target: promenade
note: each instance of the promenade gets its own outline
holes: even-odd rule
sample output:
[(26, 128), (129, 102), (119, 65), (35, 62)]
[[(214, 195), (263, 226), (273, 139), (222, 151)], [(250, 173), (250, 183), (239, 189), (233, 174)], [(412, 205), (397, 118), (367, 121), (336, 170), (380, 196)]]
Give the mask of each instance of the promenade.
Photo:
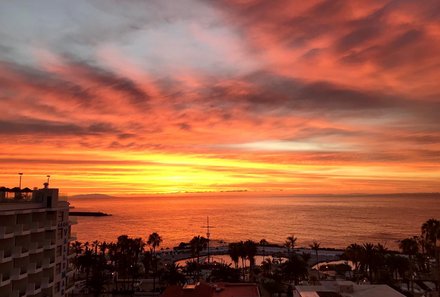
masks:
[[(193, 257), (189, 249), (172, 249), (168, 248), (157, 252), (158, 256), (166, 263), (170, 263), (177, 262), (188, 259), (192, 259)], [(257, 252), (257, 256), (270, 256), (274, 258), (288, 258), (288, 251), (286, 247), (267, 246), (263, 247), (259, 246)], [(340, 256), (343, 254), (343, 250), (329, 250), (323, 249), (318, 251), (319, 257), (319, 262), (326, 262), (331, 261), (340, 260)], [(223, 255), (228, 255), (228, 251), (229, 249), (228, 245), (222, 245), (210, 249), (210, 256)], [(293, 250), (297, 254), (309, 253), (311, 256), (309, 262), (312, 265), (316, 264), (315, 251), (311, 249), (305, 248), (298, 248)], [(200, 253), (200, 257), (203, 262), (206, 259), (209, 251), (205, 250)]]

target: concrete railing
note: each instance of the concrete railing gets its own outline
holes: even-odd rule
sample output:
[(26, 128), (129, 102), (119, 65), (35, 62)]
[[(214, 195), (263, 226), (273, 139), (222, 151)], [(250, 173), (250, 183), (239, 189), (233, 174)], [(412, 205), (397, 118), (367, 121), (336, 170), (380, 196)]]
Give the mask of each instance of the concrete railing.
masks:
[(35, 283), (28, 283), (26, 289), (26, 294), (29, 295), (34, 295), (35, 291)]
[(10, 276), (11, 280), (18, 280), (20, 277), (20, 268), (14, 268), (11, 270), (11, 274)]
[(53, 284), (53, 279), (52, 279), (45, 277), (46, 278), (42, 278), (41, 284), (41, 288), (44, 289), (51, 287)]
[(0, 262), (3, 262), (12, 260), (12, 255), (11, 251), (1, 250), (0, 251)]
[(12, 255), (14, 258), (18, 258), (22, 256), (23, 252), (22, 248), (21, 246), (18, 246), (14, 247), (12, 251)]
[(11, 279), (9, 274), (7, 273), (5, 274), (0, 274), (0, 287), (6, 285), (10, 283)]
[(44, 260), (43, 258), (42, 267), (44, 268), (48, 268), (54, 265), (55, 261), (54, 259), (46, 258)]
[(13, 229), (9, 227), (8, 229), (8, 226), (0, 226), (0, 239), (8, 238), (13, 236), (14, 232), (14, 229)]

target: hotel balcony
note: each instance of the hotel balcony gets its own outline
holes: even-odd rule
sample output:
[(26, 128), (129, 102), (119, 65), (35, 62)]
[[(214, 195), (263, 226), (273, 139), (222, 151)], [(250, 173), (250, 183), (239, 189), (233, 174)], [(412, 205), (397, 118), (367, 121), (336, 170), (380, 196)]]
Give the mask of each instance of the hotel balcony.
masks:
[(28, 235), (31, 233), (30, 229), (31, 228), (22, 224), (17, 224), (15, 228), (15, 236)]
[(0, 239), (4, 239), (11, 238), (14, 236), (14, 229), (10, 227), (6, 226), (0, 226)]
[(13, 258), (19, 258), (29, 256), (29, 252), (28, 248), (25, 248), (18, 246), (13, 249), (12, 254)]
[(41, 287), (41, 289), (45, 289), (49, 288), (54, 285), (53, 284), (54, 280), (51, 278), (49, 278), (45, 277), (47, 278), (42, 278)]
[(24, 278), (27, 277), (27, 270), (23, 268), (13, 268), (11, 272), (11, 280), (16, 281), (14, 280), (19, 280)]
[(3, 263), (8, 262), (12, 260), (12, 255), (11, 251), (0, 250), (0, 263)]
[(47, 222), (45, 226), (45, 230), (56, 230), (57, 228), (57, 224), (56, 220), (51, 220)]
[(31, 223), (24, 223), (22, 224), (23, 226), (23, 232), (28, 232), (28, 231), (30, 232), (32, 228), (32, 227)]
[(43, 232), (45, 230), (45, 226), (44, 225), (40, 225), (39, 222), (33, 222), (33, 223), (30, 229), (32, 233)]
[(42, 268), (44, 269), (52, 267), (55, 265), (55, 259), (53, 258), (44, 258), (42, 264)]
[(56, 245), (55, 241), (50, 240), (46, 240), (43, 245), (43, 249), (48, 250), (48, 249), (52, 249), (56, 247)]
[(26, 294), (28, 296), (30, 296), (35, 295), (41, 293), (41, 286), (40, 284), (30, 283), (28, 285), (27, 283)]
[(75, 283), (72, 279), (71, 281), (68, 281), (67, 284), (65, 291), (65, 293), (69, 294), (70, 293), (75, 289)]
[(68, 270), (66, 274), (67, 277), (73, 277), (75, 273), (75, 270)]
[(36, 241), (32, 242), (31, 242), (29, 246), (29, 252), (30, 254), (34, 254), (42, 252), (44, 249), (43, 244), (39, 242), (34, 242)]
[(42, 263), (37, 263), (33, 262), (35, 263), (30, 263), (28, 266), (28, 274), (34, 274), (42, 271), (43, 270), (43, 266)]
[(0, 274), (0, 287), (7, 285), (11, 283), (11, 279), (9, 274), (7, 273), (3, 274)]

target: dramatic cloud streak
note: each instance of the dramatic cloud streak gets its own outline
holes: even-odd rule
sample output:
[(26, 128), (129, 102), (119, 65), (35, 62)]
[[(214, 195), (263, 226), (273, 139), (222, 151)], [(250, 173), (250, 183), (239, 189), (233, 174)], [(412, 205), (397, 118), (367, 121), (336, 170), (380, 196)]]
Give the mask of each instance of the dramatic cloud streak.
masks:
[(0, 3), (0, 133), (2, 149), (0, 175), (5, 185), (15, 186), (15, 173), (25, 171), (25, 185), (33, 186), (40, 183), (50, 173), (55, 184), (69, 192), (147, 193), (189, 191), (251, 190), (256, 191), (281, 190), (298, 193), (355, 192), (439, 191), (440, 163), (440, 55), (440, 5), (438, 1), (342, 1), (232, 0), (210, 1), (83, 1)]

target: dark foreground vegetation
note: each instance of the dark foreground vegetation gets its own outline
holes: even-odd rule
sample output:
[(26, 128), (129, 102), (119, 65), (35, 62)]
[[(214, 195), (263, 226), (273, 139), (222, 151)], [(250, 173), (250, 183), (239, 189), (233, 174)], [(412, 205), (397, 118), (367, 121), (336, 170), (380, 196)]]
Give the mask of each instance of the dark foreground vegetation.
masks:
[[(341, 254), (340, 259), (345, 261), (332, 264), (320, 265), (318, 269), (311, 269), (315, 264), (320, 263), (320, 253), (324, 251), (318, 242), (313, 242), (309, 247), (308, 252), (298, 252), (295, 236), (288, 236), (283, 246), (270, 244), (264, 239), (258, 242), (250, 240), (230, 243), (225, 251), (231, 258), (231, 264), (218, 263), (209, 259), (208, 240), (201, 236), (195, 236), (187, 243), (182, 243), (172, 251), (159, 250), (163, 239), (158, 233), (152, 233), (145, 240), (124, 235), (119, 236), (116, 242), (73, 242), (71, 247), (75, 255), (73, 260), (76, 268), (76, 280), (84, 284), (83, 290), (97, 297), (104, 292), (131, 296), (137, 291), (144, 291), (160, 294), (168, 285), (190, 283), (202, 280), (217, 282), (257, 282), (270, 295), (292, 291), (292, 287), (301, 283), (316, 284), (322, 279), (339, 278), (360, 282), (387, 284), (409, 296), (414, 296), (415, 286), (428, 290), (423, 287), (423, 281), (435, 282), (438, 291), (439, 265), (440, 220), (431, 219), (422, 224), (420, 235), (407, 238), (399, 242), (400, 251), (391, 251), (381, 244), (366, 243), (360, 244), (356, 243), (350, 244)], [(184, 265), (176, 264), (176, 254), (191, 257)], [(260, 265), (255, 264), (257, 255), (263, 258)]]

